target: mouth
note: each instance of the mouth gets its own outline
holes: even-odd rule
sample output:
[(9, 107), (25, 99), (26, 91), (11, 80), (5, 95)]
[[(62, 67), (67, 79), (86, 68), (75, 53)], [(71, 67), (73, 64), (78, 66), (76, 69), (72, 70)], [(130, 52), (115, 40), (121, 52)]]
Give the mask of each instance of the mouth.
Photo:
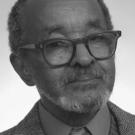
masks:
[(80, 78), (69, 82), (65, 87), (68, 91), (69, 92), (74, 93), (74, 91), (76, 96), (77, 93), (86, 94), (88, 91), (89, 93), (92, 89), (92, 91), (95, 90), (99, 90), (97, 89), (103, 82), (104, 81), (100, 78), (94, 77), (96, 78), (90, 78), (84, 77), (86, 78), (82, 77), (84, 78)]
[(83, 85), (87, 84), (96, 85), (97, 83), (97, 82), (101, 81), (102, 78), (100, 77), (96, 77), (90, 78), (92, 77), (88, 77), (84, 76), (86, 77), (81, 77), (77, 79), (73, 80), (67, 83), (70, 85), (79, 85), (83, 84), (81, 85), (85, 84)]
[(99, 84), (104, 82), (104, 74), (105, 74), (103, 70), (99, 69), (93, 67), (93, 68), (85, 70), (84, 69), (82, 70), (76, 70), (73, 72), (69, 72), (68, 77), (66, 78), (64, 78), (64, 85), (68, 87), (69, 85), (69, 87), (72, 86), (79, 87), (80, 85), (80, 87), (84, 85), (86, 86), (87, 84), (89, 87), (93, 87), (91, 86), (95, 87), (99, 86)]

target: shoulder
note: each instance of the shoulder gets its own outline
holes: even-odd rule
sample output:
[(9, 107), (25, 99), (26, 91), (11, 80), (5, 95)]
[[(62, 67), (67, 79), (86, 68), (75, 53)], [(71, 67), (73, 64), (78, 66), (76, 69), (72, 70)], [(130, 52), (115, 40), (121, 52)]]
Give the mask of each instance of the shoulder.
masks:
[(14, 135), (14, 133), (16, 129), (16, 127), (12, 127), (14, 128), (8, 129), (8, 130), (1, 133), (0, 134), (1, 135)]
[(0, 134), (1, 135), (31, 135), (29, 134), (33, 135), (38, 135), (36, 134), (41, 135), (43, 134), (41, 134), (42, 132), (42, 131), (40, 123), (38, 108), (38, 102), (37, 102), (28, 114), (19, 124), (12, 128), (8, 130), (1, 133)]
[(135, 115), (132, 114), (127, 112), (124, 110), (120, 108), (116, 105), (111, 102), (108, 102), (108, 107), (110, 111), (110, 112), (114, 117), (120, 132), (124, 135), (124, 133), (126, 133), (130, 135), (135, 134)]
[(135, 123), (135, 115), (128, 112), (122, 109), (113, 103), (112, 102), (108, 102), (107, 104), (110, 111), (114, 116), (121, 120), (125, 120), (126, 118), (126, 121), (131, 121), (129, 122), (134, 121)]

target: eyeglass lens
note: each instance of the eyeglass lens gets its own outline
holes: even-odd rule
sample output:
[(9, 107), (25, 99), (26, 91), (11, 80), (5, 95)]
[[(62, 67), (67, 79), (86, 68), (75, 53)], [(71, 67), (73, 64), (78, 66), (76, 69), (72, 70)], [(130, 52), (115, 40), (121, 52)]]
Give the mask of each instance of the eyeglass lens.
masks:
[(46, 45), (44, 52), (45, 50), (45, 56), (48, 62), (53, 65), (59, 65), (67, 63), (72, 56), (73, 52), (73, 47), (71, 42), (64, 40), (58, 40), (60, 41), (56, 40), (58, 41), (53, 41), (47, 44)]
[(89, 39), (88, 38), (88, 43), (89, 49), (92, 55), (96, 58), (102, 59), (103, 57), (103, 59), (112, 55), (115, 50), (116, 36), (114, 34), (110, 33), (102, 33), (104, 34), (100, 34), (96, 36), (94, 36)]

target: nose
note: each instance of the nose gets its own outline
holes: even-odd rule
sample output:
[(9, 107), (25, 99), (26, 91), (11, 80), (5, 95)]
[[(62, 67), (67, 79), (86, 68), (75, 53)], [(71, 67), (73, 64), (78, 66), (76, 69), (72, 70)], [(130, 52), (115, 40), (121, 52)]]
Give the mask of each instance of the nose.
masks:
[(86, 47), (84, 44), (77, 44), (76, 47), (76, 52), (74, 57), (72, 61), (72, 65), (73, 65), (77, 63), (81, 65), (82, 66), (86, 66), (90, 64), (92, 64), (90, 63), (94, 61), (94, 57), (92, 56), (91, 56)]

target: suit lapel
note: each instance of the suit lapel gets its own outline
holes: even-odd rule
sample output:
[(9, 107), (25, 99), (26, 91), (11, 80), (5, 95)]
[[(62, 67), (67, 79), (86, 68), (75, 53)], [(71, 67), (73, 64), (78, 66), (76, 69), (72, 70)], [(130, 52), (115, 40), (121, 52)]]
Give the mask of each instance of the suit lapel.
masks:
[(135, 116), (128, 113), (118, 107), (112, 103), (110, 102), (108, 102), (108, 106), (111, 113), (114, 117), (117, 123), (119, 132), (120, 132), (120, 135), (135, 135)]
[(16, 127), (15, 133), (13, 134), (18, 135), (46, 135), (43, 130), (41, 124), (39, 116), (38, 101), (29, 113), (24, 119), (24, 120), (19, 123)]

